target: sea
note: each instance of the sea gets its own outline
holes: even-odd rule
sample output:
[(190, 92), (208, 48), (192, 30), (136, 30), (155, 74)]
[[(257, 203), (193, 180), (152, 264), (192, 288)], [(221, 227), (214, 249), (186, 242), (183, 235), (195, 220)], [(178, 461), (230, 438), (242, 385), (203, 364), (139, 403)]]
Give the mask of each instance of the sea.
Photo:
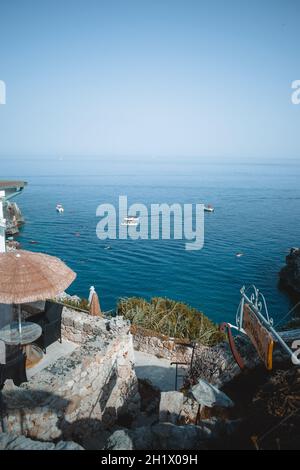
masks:
[[(43, 252), (60, 257), (77, 273), (77, 278), (67, 292), (88, 298), (90, 285), (96, 287), (103, 310), (114, 310), (119, 298), (135, 296), (147, 298), (161, 296), (182, 301), (202, 311), (215, 322), (234, 321), (240, 298), (240, 288), (254, 284), (264, 294), (270, 314), (278, 324), (287, 322), (292, 304), (290, 298), (278, 288), (278, 274), (291, 247), (300, 245), (300, 163), (294, 160), (256, 161), (210, 161), (185, 158), (171, 159), (152, 158), (64, 157), (28, 157), (1, 159), (1, 179), (20, 179), (28, 182), (28, 186), (16, 200), (27, 222), (16, 238), (24, 249)], [(100, 240), (95, 233), (99, 219), (95, 213), (99, 204), (110, 203), (118, 207), (119, 195), (127, 195), (129, 205), (140, 202), (148, 206), (153, 203), (210, 204), (216, 209), (213, 213), (204, 213), (204, 247), (197, 251), (185, 250), (186, 240), (122, 240), (118, 239)], [(64, 214), (58, 214), (55, 209), (58, 202), (65, 208)], [(236, 253), (244, 253), (240, 258)]]

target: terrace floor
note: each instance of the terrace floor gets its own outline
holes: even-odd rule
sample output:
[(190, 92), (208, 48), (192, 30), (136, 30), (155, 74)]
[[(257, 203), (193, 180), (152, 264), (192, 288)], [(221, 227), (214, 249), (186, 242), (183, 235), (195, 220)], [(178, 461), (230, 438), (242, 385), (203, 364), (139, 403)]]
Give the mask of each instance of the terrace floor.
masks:
[[(170, 364), (170, 361), (147, 353), (135, 350), (134, 353), (135, 365), (135, 369), (138, 379), (147, 379), (157, 388), (164, 392), (175, 390), (175, 384), (176, 366)], [(179, 390), (183, 383), (182, 375), (185, 375), (186, 371), (186, 367), (182, 366), (178, 368), (178, 378), (177, 389)]]
[(27, 377), (29, 381), (33, 376), (54, 363), (60, 358), (67, 355), (71, 354), (79, 345), (77, 344), (63, 339), (62, 344), (58, 341), (47, 347), (47, 353), (43, 355), (42, 360), (32, 368), (26, 369)]

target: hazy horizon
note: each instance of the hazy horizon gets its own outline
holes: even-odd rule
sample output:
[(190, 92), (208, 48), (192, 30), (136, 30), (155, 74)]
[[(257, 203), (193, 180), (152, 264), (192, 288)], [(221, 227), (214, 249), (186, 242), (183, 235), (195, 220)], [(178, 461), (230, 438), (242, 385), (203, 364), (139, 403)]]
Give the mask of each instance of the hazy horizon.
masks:
[(160, 1), (142, 2), (131, 0), (106, 2), (93, 0), (73, 0), (17, 1), (2, 0), (0, 8), (1, 21), (0, 38), (0, 79), (6, 83), (7, 95), (6, 105), (0, 105), (0, 159), (9, 158), (15, 155), (35, 160), (39, 158), (78, 158), (82, 156), (101, 161), (112, 158), (126, 160), (166, 159), (185, 162), (226, 160), (231, 161), (298, 159), (300, 154), (299, 126), (300, 122), (300, 107), (291, 103), (292, 82), (300, 78), (297, 51), (300, 35), (298, 20), (300, 5), (296, 0), (253, 2), (227, 1)]

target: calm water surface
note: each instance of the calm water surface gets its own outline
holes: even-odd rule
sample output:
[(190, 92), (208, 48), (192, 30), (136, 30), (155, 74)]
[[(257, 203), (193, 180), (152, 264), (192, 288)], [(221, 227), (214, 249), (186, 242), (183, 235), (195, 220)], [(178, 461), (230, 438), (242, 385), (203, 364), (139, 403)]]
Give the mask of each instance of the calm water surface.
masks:
[[(24, 248), (44, 252), (60, 257), (79, 274), (68, 292), (87, 297), (89, 286), (96, 285), (103, 309), (113, 309), (119, 296), (165, 296), (184, 301), (202, 310), (215, 321), (233, 321), (239, 301), (239, 289), (244, 284), (256, 284), (265, 295), (272, 315), (276, 320), (286, 313), (291, 306), (288, 297), (279, 291), (277, 285), (279, 271), (291, 246), (299, 246), (300, 222), (300, 165), (292, 162), (269, 164), (224, 164), (162, 163), (156, 160), (147, 164), (131, 163), (130, 168), (121, 162), (113, 162), (104, 166), (87, 159), (72, 161), (49, 161), (46, 166), (30, 160), (15, 162), (11, 159), (5, 163), (2, 178), (25, 178), (29, 185), (17, 201), (26, 217), (26, 224), (18, 238)], [(96, 207), (105, 202), (117, 204), (119, 195), (127, 195), (129, 203), (140, 202), (148, 205), (152, 203), (210, 203), (215, 206), (214, 214), (205, 214), (205, 247), (199, 251), (185, 251), (183, 240), (122, 240), (100, 241), (96, 236)], [(60, 215), (55, 212), (56, 203), (62, 203), (66, 212)], [(240, 258), (235, 257), (236, 252), (243, 252), (244, 256)], [(31, 240), (38, 241), (36, 245), (31, 244)], [(108, 244), (112, 249), (105, 249)]]

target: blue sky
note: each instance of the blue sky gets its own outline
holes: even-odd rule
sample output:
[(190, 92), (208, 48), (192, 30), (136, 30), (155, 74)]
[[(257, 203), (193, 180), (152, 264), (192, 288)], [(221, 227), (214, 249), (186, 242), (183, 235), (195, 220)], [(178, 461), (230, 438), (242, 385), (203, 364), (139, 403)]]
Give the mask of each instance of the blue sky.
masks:
[(11, 156), (113, 156), (145, 158), (149, 156), (204, 159), (212, 158), (257, 159), (299, 158), (300, 107), (291, 103), (291, 82), (300, 78), (300, 0), (227, 1), (127, 0), (0, 0), (0, 77), (7, 85), (7, 104), (0, 107), (0, 158)]

